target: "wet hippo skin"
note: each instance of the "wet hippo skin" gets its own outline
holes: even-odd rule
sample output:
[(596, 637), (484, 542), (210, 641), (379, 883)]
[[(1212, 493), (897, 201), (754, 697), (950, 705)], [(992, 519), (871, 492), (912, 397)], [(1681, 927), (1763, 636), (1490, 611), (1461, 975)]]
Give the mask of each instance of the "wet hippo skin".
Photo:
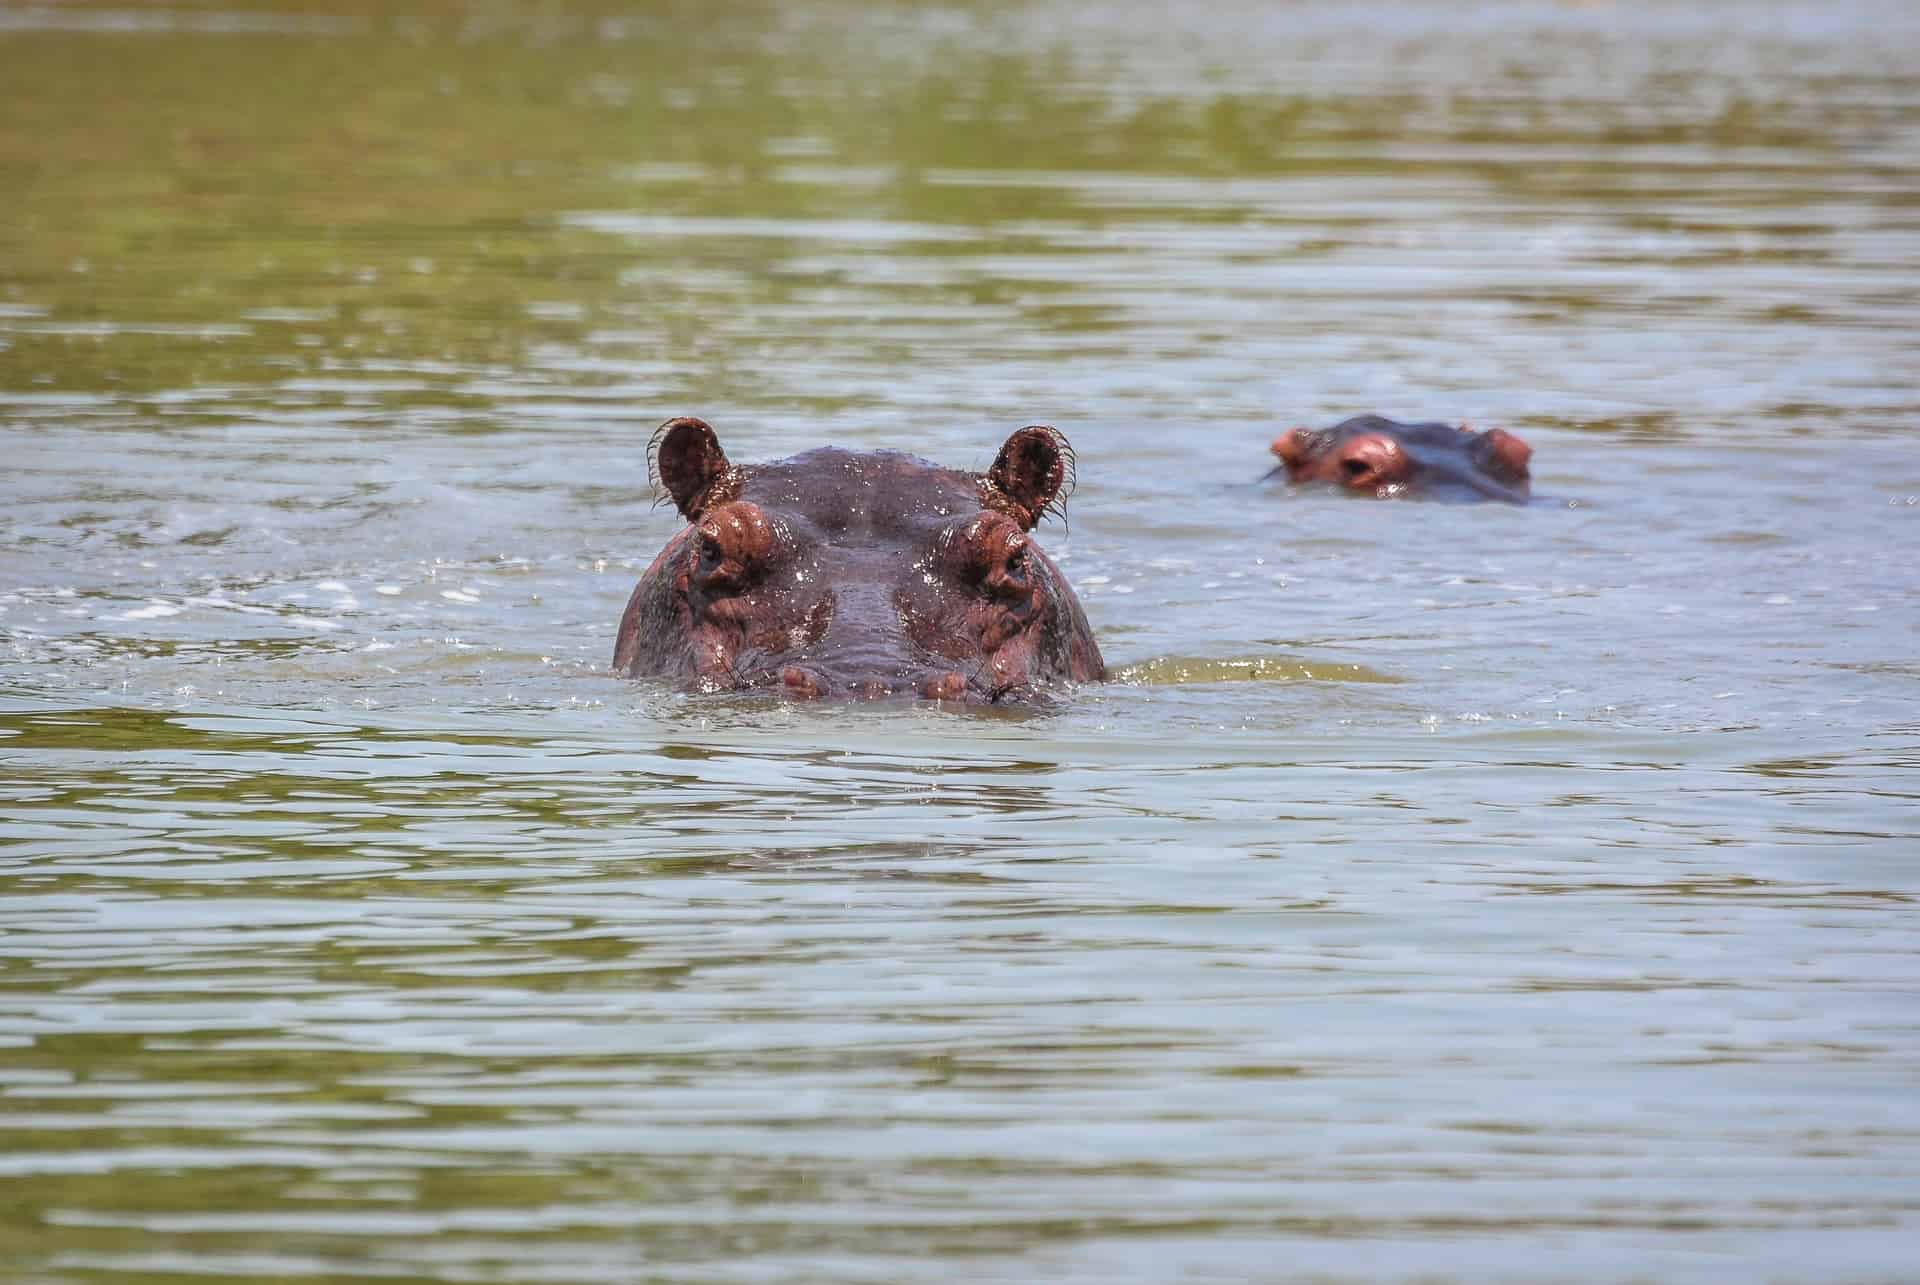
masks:
[(1375, 415), (1362, 415), (1323, 430), (1291, 429), (1273, 442), (1271, 451), (1281, 462), (1267, 477), (1284, 473), (1292, 483), (1323, 483), (1358, 493), (1380, 497), (1416, 495), (1465, 500), (1491, 499), (1519, 504), (1530, 498), (1530, 448), (1522, 439), (1500, 428), (1481, 432), (1437, 422), (1403, 423)]
[(1106, 667), (1073, 589), (1029, 534), (1045, 513), (1059, 511), (1073, 485), (1073, 455), (1065, 437), (1048, 426), (1028, 426), (1010, 435), (985, 474), (940, 467), (906, 454), (823, 448), (771, 463), (738, 466), (728, 460), (711, 425), (685, 416), (665, 423), (653, 440), (653, 474), (690, 525), (675, 534), (640, 578), (620, 622), (613, 664), (626, 675), (664, 677), (705, 692), (769, 687), (798, 698), (912, 696), (977, 704), (1019, 699), (1058, 683), (1099, 680)]

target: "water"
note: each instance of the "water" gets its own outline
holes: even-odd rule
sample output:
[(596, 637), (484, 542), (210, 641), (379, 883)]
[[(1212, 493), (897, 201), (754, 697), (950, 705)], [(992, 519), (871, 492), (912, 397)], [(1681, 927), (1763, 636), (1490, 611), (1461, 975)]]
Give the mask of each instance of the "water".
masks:
[[(1027, 1280), (1904, 1278), (1920, 1216), (1920, 776), (1916, 294), (1920, 244), (1920, 14), (1901, 4), (1223, 6), (679, 7), (338, 4), (292, 9), (60, 4), (0, 10), (0, 640), (0, 1275), (23, 1280)], [(1055, 422), (1079, 449), (1079, 492), (1039, 537), (1074, 580), (1119, 680), (1032, 712), (698, 698), (608, 675), (614, 625), (634, 578), (676, 526), (645, 480), (650, 429), (676, 412), (706, 416), (741, 461), (838, 443), (981, 467), (1020, 423)], [(1528, 508), (1361, 502), (1258, 485), (1273, 435), (1363, 411), (1509, 426), (1533, 443), (1537, 502)]]

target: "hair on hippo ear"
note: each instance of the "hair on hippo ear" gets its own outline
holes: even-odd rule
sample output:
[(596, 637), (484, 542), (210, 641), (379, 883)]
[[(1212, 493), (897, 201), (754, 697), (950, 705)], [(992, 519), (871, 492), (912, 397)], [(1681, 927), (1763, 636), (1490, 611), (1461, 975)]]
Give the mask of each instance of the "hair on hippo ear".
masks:
[(714, 493), (718, 484), (729, 477), (733, 471), (711, 426), (697, 417), (685, 416), (669, 419), (657, 429), (649, 445), (649, 480), (656, 488), (663, 488), (683, 516), (693, 522), (717, 498)]
[(1050, 512), (1065, 520), (1065, 503), (1076, 482), (1076, 455), (1064, 435), (1049, 425), (1031, 425), (1018, 430), (1006, 440), (984, 480), (992, 496), (1005, 502), (991, 505), (1008, 512), (1028, 531)]

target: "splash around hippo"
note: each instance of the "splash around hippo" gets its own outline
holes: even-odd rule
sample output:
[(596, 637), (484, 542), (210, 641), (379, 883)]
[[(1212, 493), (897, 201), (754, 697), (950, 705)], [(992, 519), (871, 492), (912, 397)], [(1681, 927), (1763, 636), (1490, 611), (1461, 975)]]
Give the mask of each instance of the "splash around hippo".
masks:
[(1064, 436), (1048, 426), (1027, 426), (1010, 435), (985, 474), (940, 467), (904, 453), (819, 449), (776, 462), (741, 466), (728, 460), (711, 425), (683, 416), (664, 423), (651, 444), (653, 475), (687, 521), (642, 575), (620, 621), (613, 664), (626, 675), (667, 677), (702, 691), (771, 688), (797, 698), (915, 696), (946, 701), (992, 703), (1031, 696), (1056, 683), (1101, 680), (1106, 668), (1082, 609), (1064, 576), (1028, 534), (1046, 513), (1060, 511), (1073, 483), (1073, 454)]
[(1281, 461), (1266, 477), (1285, 473), (1293, 483), (1322, 482), (1350, 491), (1385, 498), (1407, 494), (1466, 500), (1491, 499), (1524, 505), (1530, 497), (1530, 447), (1520, 438), (1499, 428), (1481, 432), (1437, 422), (1405, 424), (1378, 415), (1361, 415), (1324, 430), (1291, 429), (1273, 442), (1270, 450)]

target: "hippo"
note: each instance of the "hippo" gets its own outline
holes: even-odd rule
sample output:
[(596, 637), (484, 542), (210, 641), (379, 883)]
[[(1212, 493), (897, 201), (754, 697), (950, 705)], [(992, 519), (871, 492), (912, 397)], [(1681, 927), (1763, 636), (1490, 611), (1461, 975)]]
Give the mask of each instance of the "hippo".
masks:
[(1284, 471), (1293, 483), (1318, 481), (1376, 497), (1418, 494), (1457, 499), (1493, 499), (1524, 505), (1530, 496), (1530, 447), (1520, 438), (1501, 429), (1478, 432), (1437, 422), (1406, 424), (1376, 415), (1361, 415), (1318, 432), (1295, 427), (1274, 441), (1270, 450), (1282, 462), (1266, 475), (1268, 479)]
[(1074, 482), (1074, 454), (1063, 434), (1037, 424), (1012, 433), (985, 474), (940, 467), (903, 452), (821, 448), (768, 464), (735, 465), (725, 456), (714, 428), (699, 418), (679, 417), (662, 424), (649, 451), (652, 475), (687, 521), (639, 578), (619, 625), (613, 664), (624, 675), (670, 678), (701, 692), (768, 688), (799, 699), (912, 697), (979, 705), (1031, 698), (1058, 683), (1102, 680), (1107, 670), (1080, 604), (1062, 573), (1028, 534), (1047, 513), (1060, 513)]

